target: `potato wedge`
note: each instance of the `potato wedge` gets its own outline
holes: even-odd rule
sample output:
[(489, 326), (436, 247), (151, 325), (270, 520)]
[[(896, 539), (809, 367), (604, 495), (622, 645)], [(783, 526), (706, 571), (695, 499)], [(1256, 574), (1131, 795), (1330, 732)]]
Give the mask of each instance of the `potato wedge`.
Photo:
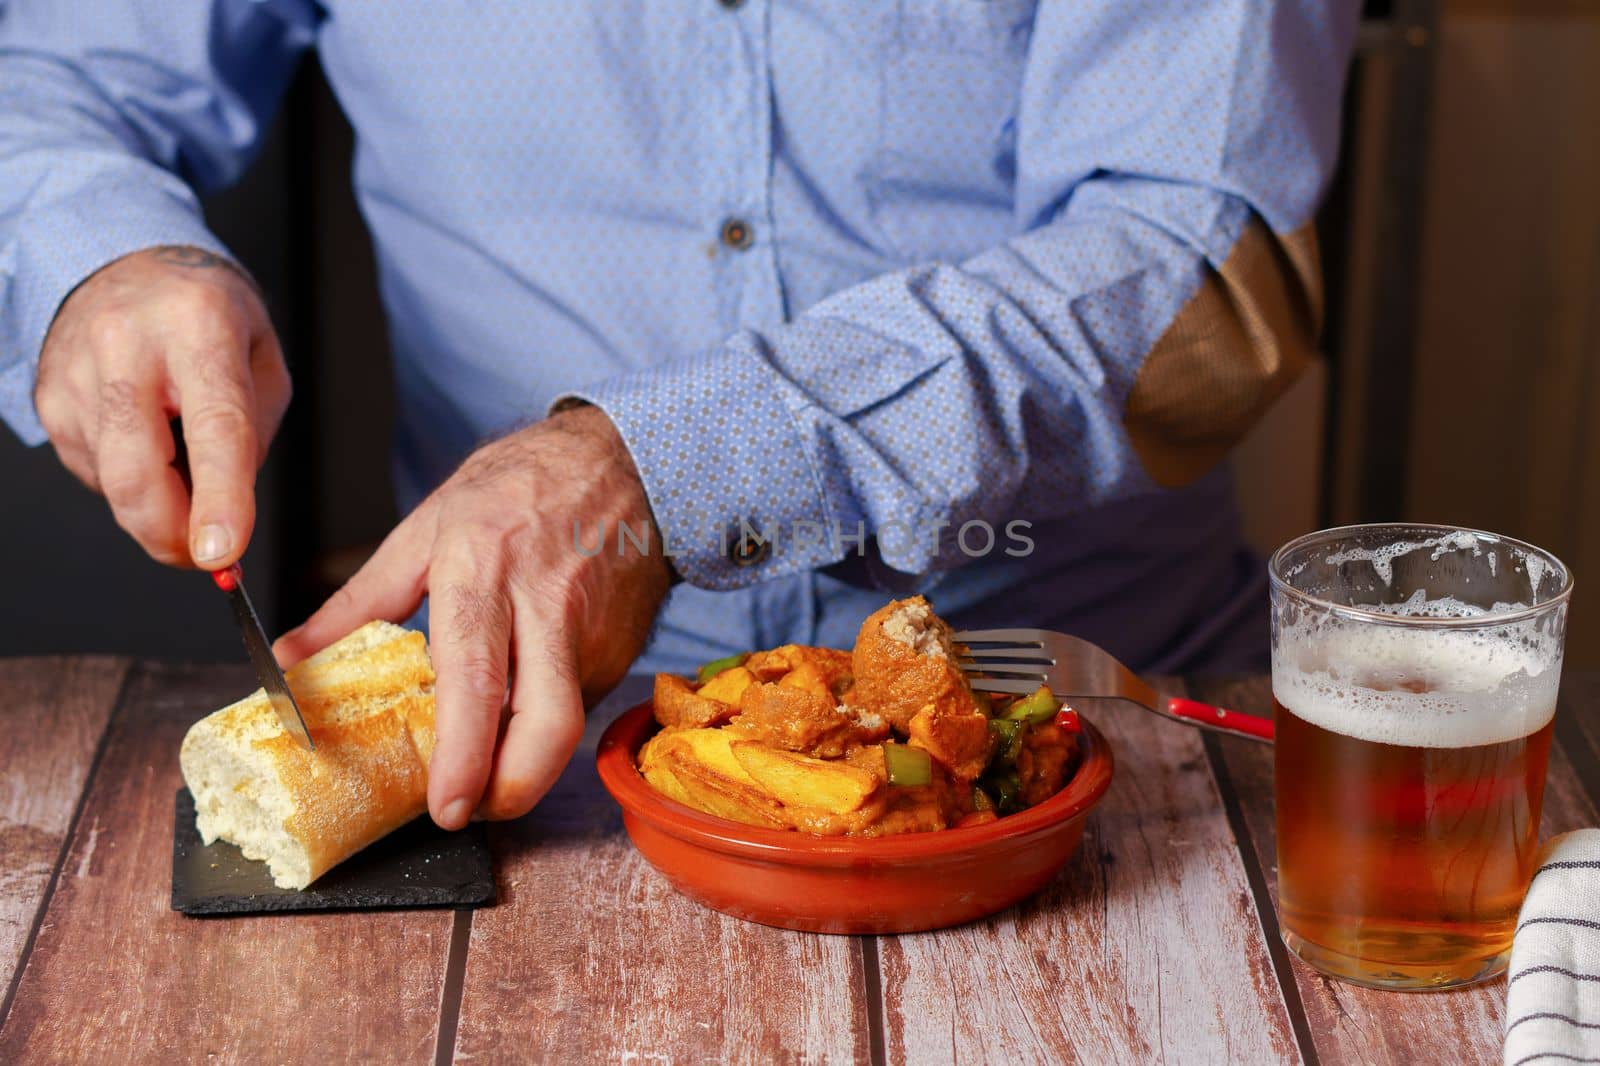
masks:
[(688, 680), (678, 675), (658, 673), (655, 678), (653, 697), (654, 716), (661, 725), (668, 728), (691, 728), (718, 725), (730, 719), (737, 710), (737, 703), (729, 704), (705, 697), (696, 692)]
[(883, 789), (873, 794), (861, 808), (845, 814), (840, 814), (817, 807), (787, 806), (782, 807), (783, 817), (792, 828), (804, 832), (822, 836), (861, 835), (883, 816), (889, 804), (888, 789)]
[(787, 806), (814, 807), (836, 814), (847, 814), (860, 808), (882, 784), (882, 779), (862, 767), (843, 762), (818, 759), (749, 740), (731, 742), (731, 753), (754, 780), (773, 796)]
[(644, 773), (660, 761), (661, 753), (671, 746), (669, 739), (673, 734), (669, 732), (662, 732), (648, 739), (642, 746), (636, 758), (637, 765), (640, 772)]
[(744, 689), (754, 682), (755, 678), (748, 669), (741, 666), (730, 668), (719, 673), (695, 692), (699, 698), (715, 700), (731, 706), (737, 707)]
[(788, 824), (782, 815), (782, 805), (763, 789), (727, 777), (694, 758), (683, 749), (669, 751), (665, 756), (667, 771), (674, 777), (688, 799), (688, 804), (712, 814), (749, 824), (778, 829), (787, 828)]
[(681, 783), (669, 765), (668, 760), (657, 758), (647, 767), (641, 767), (641, 774), (651, 786), (669, 798), (689, 806), (696, 806), (695, 801)]
[(666, 758), (669, 754), (695, 761), (734, 782), (756, 789), (761, 787), (734, 756), (730, 748), (734, 736), (718, 728), (676, 730), (660, 733), (646, 744), (639, 755), (641, 768), (653, 759)]
[(639, 752), (640, 772), (652, 786), (672, 798), (706, 812), (750, 824), (783, 829), (788, 823), (780, 815), (781, 805), (745, 771), (729, 750), (729, 736), (717, 728), (666, 731), (650, 739)]
[(786, 674), (776, 683), (780, 686), (799, 689), (813, 694), (833, 704), (834, 700), (833, 694), (829, 689), (825, 679), (815, 663), (806, 659)]

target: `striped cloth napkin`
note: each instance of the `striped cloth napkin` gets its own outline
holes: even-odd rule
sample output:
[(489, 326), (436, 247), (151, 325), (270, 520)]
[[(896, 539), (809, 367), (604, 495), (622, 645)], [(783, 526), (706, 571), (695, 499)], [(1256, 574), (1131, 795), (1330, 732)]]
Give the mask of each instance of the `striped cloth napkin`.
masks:
[(1567, 1063), (1600, 1063), (1600, 829), (1583, 829), (1549, 840), (1521, 910), (1510, 960), (1504, 1055), (1504, 1066), (1560, 1066)]

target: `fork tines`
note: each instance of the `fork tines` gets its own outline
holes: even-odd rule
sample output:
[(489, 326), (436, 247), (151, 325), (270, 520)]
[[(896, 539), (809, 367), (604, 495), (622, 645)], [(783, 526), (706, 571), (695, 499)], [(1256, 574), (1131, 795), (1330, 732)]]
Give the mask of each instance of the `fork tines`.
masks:
[(1012, 694), (1028, 694), (1047, 682), (1045, 669), (1055, 664), (1055, 657), (1045, 648), (1041, 632), (1029, 629), (998, 629), (958, 632), (953, 638), (966, 648), (966, 654), (958, 658), (959, 667), (971, 676), (969, 680), (974, 690)]

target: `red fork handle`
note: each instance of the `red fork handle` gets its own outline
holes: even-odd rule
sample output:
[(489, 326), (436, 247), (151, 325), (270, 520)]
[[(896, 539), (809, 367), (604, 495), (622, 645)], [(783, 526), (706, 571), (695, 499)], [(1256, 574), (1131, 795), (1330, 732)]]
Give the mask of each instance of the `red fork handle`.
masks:
[(211, 572), (211, 577), (217, 587), (226, 592), (232, 592), (242, 579), (242, 568), (236, 563), (226, 568)]
[(1218, 729), (1271, 742), (1274, 738), (1274, 725), (1273, 720), (1216, 707), (1181, 697), (1170, 697), (1167, 702), (1167, 712), (1174, 716)]

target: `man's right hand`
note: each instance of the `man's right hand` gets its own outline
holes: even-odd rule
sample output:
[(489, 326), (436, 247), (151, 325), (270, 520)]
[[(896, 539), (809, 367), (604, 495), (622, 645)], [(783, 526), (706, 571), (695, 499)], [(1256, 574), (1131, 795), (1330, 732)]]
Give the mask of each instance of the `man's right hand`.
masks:
[[(43, 345), (34, 397), (37, 413), (64, 465), (90, 488), (106, 496), (117, 521), (154, 558), (166, 564), (221, 569), (240, 557), (254, 528), (254, 478), (286, 409), (292, 391), (282, 352), (261, 299), (247, 278), (226, 260), (199, 248), (172, 246), (136, 252), (103, 267), (76, 288), (60, 307)], [(181, 417), (193, 497), (173, 463), (176, 452), (170, 422)]]

